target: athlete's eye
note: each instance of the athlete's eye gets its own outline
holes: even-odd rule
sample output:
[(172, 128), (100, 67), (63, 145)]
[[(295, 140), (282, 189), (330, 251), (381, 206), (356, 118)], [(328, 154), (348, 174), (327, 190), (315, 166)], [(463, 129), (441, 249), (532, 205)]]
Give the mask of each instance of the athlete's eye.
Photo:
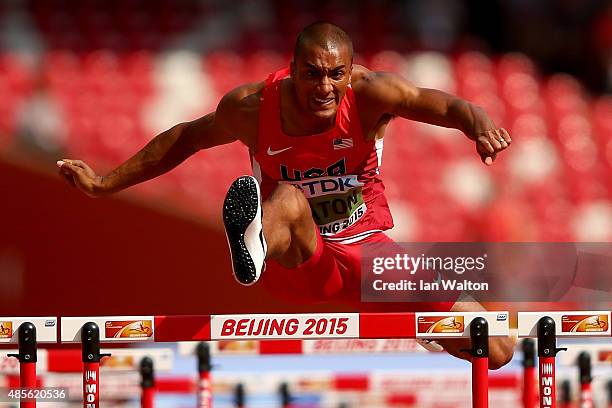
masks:
[(313, 78), (317, 77), (318, 75), (318, 71), (314, 70), (308, 70), (306, 74), (308, 77)]
[(333, 71), (331, 77), (336, 80), (342, 79), (344, 75), (344, 71)]

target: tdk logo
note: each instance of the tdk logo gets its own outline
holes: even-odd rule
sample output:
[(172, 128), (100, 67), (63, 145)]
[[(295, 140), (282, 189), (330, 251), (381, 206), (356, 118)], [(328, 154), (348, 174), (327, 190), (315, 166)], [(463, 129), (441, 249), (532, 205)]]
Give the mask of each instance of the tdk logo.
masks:
[(46, 320), (44, 324), (46, 328), (47, 327), (54, 327), (56, 323), (56, 321), (54, 320)]
[(501, 313), (497, 315), (497, 321), (506, 321), (508, 317), (508, 314), (506, 313)]

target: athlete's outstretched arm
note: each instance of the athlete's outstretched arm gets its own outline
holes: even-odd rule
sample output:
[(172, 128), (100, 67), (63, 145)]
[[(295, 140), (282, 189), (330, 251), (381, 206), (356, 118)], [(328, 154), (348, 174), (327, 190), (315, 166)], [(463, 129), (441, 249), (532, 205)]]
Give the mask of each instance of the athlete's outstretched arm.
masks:
[(64, 159), (57, 162), (60, 169), (60, 175), (72, 185), (91, 197), (98, 197), (120, 191), (136, 184), (152, 179), (169, 171), (181, 163), (199, 150), (229, 143), (239, 139), (250, 145), (236, 125), (236, 117), (240, 116), (240, 102), (256, 88), (250, 85), (246, 85), (232, 91), (223, 97), (216, 110), (196, 120), (178, 124), (168, 130), (161, 133), (154, 138), (142, 149), (133, 156), (107, 175), (99, 176), (82, 160)]
[(386, 113), (404, 118), (440, 126), (459, 129), (475, 142), (478, 153), (483, 161), (489, 165), (495, 160), (496, 154), (507, 148), (511, 142), (511, 137), (505, 129), (497, 127), (484, 109), (465, 100), (438, 90), (417, 87), (399, 75), (380, 72), (368, 72), (365, 77), (370, 77), (369, 94), (382, 104)]

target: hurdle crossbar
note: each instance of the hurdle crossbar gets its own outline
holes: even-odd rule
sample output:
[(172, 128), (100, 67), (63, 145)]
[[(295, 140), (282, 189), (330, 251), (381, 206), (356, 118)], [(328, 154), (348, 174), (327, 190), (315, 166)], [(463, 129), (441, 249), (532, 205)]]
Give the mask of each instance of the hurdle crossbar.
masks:
[(549, 317), (554, 320), (556, 329), (555, 333), (556, 337), (612, 337), (612, 332), (610, 327), (611, 317), (611, 311), (556, 311), (552, 312), (518, 312), (518, 337), (537, 337), (537, 325), (539, 320), (543, 317)]
[(0, 344), (19, 344), (18, 328), (25, 323), (30, 323), (35, 327), (37, 343), (56, 343), (57, 339), (58, 317), (0, 317)]
[(100, 328), (100, 342), (156, 342), (234, 340), (295, 339), (323, 339), (327, 338), (364, 339), (399, 338), (407, 339), (422, 338), (428, 339), (443, 338), (470, 338), (469, 326), (473, 319), (481, 316), (489, 323), (489, 336), (509, 336), (509, 325), (508, 312), (485, 312), (407, 313), (339, 313), (317, 314), (268, 314), (234, 315), (166, 316), (115, 316), (93, 317), (65, 317), (61, 319), (61, 343), (80, 343), (80, 329), (87, 322), (96, 323)]

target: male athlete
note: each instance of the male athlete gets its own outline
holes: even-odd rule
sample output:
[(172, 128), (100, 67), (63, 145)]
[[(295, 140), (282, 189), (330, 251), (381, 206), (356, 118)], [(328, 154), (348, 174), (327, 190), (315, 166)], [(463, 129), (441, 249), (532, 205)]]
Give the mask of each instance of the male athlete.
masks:
[[(73, 185), (91, 197), (98, 197), (119, 191), (167, 172), (198, 151), (239, 140), (250, 149), (254, 177), (243, 176), (232, 184), (225, 198), (223, 216), (231, 253), (234, 276), (244, 285), (254, 284), (261, 275), (275, 293), (291, 293), (313, 299), (342, 298), (358, 302), (360, 286), (360, 250), (363, 243), (392, 243), (383, 231), (393, 226), (379, 173), (385, 128), (391, 119), (399, 117), (462, 130), (474, 144), (484, 164), (491, 165), (497, 154), (509, 146), (511, 139), (505, 130), (497, 127), (482, 108), (440, 91), (416, 87), (398, 75), (372, 71), (353, 64), (353, 42), (342, 29), (332, 24), (319, 22), (306, 27), (298, 36), (290, 69), (273, 73), (263, 82), (243, 85), (224, 95), (215, 111), (195, 121), (179, 124), (160, 134), (138, 153), (106, 176), (99, 176), (82, 161), (65, 159), (58, 162), (60, 173)], [(510, 339), (494, 339), (490, 346), (490, 366), (497, 369), (511, 359), (513, 346)], [(458, 341), (445, 341), (441, 344), (452, 354), (465, 359), (470, 356), (458, 350), (466, 344)], [(455, 303), (453, 311), (483, 310), (478, 303)]]

